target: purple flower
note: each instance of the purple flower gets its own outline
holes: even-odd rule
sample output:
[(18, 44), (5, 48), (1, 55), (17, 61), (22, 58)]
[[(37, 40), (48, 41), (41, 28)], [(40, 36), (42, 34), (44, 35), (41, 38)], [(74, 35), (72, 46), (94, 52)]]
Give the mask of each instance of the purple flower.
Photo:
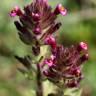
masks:
[(56, 41), (54, 37), (49, 35), (49, 36), (46, 37), (44, 41), (46, 45), (50, 45), (54, 50), (56, 47)]
[(53, 65), (53, 60), (51, 59), (45, 59), (44, 62), (45, 65), (46, 63), (49, 67)]
[(66, 9), (61, 5), (63, 4), (58, 4), (54, 11), (54, 14), (58, 15), (59, 14), (63, 15), (64, 17), (67, 13), (67, 9)]
[(80, 42), (78, 46), (77, 47), (77, 48), (79, 52), (83, 50), (88, 50), (88, 46), (87, 45), (85, 42)]
[(10, 16), (13, 17), (18, 16), (22, 16), (23, 13), (22, 12), (18, 6), (15, 6), (13, 10), (10, 12)]
[[(80, 44), (69, 46), (71, 47), (64, 47), (64, 46), (57, 43), (55, 37), (53, 33), (54, 33), (60, 28), (61, 24), (60, 22), (56, 22), (57, 16), (58, 15), (60, 14), (64, 16), (67, 14), (67, 9), (66, 9), (61, 5), (63, 4), (58, 4), (55, 9), (53, 13), (52, 8), (52, 7), (48, 5), (48, 4), (47, 0), (35, 0), (32, 3), (24, 7), (24, 12), (22, 12), (18, 6), (14, 6), (16, 7), (10, 12), (10, 16), (12, 17), (19, 16), (19, 21), (14, 21), (15, 25), (19, 32), (18, 33), (21, 40), (26, 44), (31, 46), (34, 56), (39, 56), (40, 52), (40, 48), (43, 44), (45, 45), (49, 45), (51, 48), (51, 55), (48, 59), (44, 56), (45, 59), (37, 62), (41, 64), (41, 69), (44, 74), (48, 79), (50, 81), (54, 83), (54, 84), (61, 85), (67, 87), (77, 87), (82, 79), (83, 75), (82, 74), (82, 69), (81, 65), (86, 61), (88, 60), (88, 48), (86, 43), (82, 42), (78, 43)], [(25, 58), (21, 58), (17, 57), (17, 58), (21, 63), (25, 63), (23, 65), (27, 67), (28, 69), (30, 66), (26, 64), (30, 62)], [(43, 69), (45, 65), (48, 65), (46, 69), (47, 70)]]
[[(49, 6), (47, 0), (33, 0), (35, 1), (30, 4), (24, 7), (24, 12), (22, 12), (20, 8), (18, 6), (14, 6), (16, 7), (10, 12), (10, 16), (12, 17), (19, 16), (19, 21), (18, 21), (21, 26), (17, 26), (15, 23), (16, 27), (20, 32), (19, 31), (20, 38), (24, 43), (25, 41), (27, 45), (28, 42), (28, 44), (30, 43), (30, 45), (35, 46), (33, 42), (37, 42), (37, 41), (41, 43), (41, 44), (44, 43), (47, 45), (47, 44), (51, 46), (51, 48), (55, 49), (56, 47), (56, 41), (54, 37), (51, 35), (54, 33), (60, 28), (61, 24), (60, 22), (56, 22), (57, 17), (52, 11), (52, 9), (50, 5)], [(30, 37), (33, 36), (31, 37), (36, 37), (36, 39), (34, 39), (32, 43), (30, 42), (29, 42), (30, 40), (28, 38), (27, 33), (28, 31), (28, 35), (30, 32)], [(22, 32), (23, 30), (23, 34)], [(27, 34), (24, 34), (25, 33)], [(26, 38), (28, 39), (25, 39)]]
[[(65, 80), (61, 82), (63, 82), (63, 86), (64, 85), (67, 87), (78, 87), (79, 84), (82, 79), (79, 78), (82, 78), (82, 69), (81, 64), (88, 60), (88, 54), (87, 50), (86, 50), (83, 51), (82, 53), (78, 52), (77, 46), (80, 46), (81, 49), (83, 48), (82, 46), (81, 48), (80, 44), (83, 45), (80, 43), (77, 45), (72, 45), (72, 46), (68, 48), (69, 47), (64, 47), (61, 45), (57, 45), (53, 55), (52, 54), (53, 60), (51, 58), (51, 65), (48, 61), (47, 63), (49, 67), (46, 71), (48, 71), (45, 73), (50, 74), (52, 74), (47, 76), (48, 75), (46, 75), (49, 80), (50, 80), (51, 77), (51, 81), (54, 83), (57, 80), (59, 83), (61, 79)], [(86, 49), (85, 47), (86, 46), (84, 46), (85, 49)], [(53, 75), (53, 76), (50, 75), (54, 74)]]
[(33, 29), (33, 33), (37, 35), (40, 35), (41, 33), (41, 28), (38, 26), (37, 26)]
[(38, 13), (32, 13), (32, 17), (35, 22), (36, 20), (36, 22), (40, 20), (40, 14)]

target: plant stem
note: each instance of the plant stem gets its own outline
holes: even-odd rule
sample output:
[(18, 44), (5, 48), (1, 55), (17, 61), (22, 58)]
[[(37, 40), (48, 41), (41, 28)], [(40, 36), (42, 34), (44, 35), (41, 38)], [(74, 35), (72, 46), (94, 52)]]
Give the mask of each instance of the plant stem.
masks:
[(42, 80), (41, 69), (38, 63), (37, 66), (37, 85), (36, 96), (43, 96), (43, 91)]
[(63, 90), (60, 90), (60, 92), (58, 96), (64, 96)]

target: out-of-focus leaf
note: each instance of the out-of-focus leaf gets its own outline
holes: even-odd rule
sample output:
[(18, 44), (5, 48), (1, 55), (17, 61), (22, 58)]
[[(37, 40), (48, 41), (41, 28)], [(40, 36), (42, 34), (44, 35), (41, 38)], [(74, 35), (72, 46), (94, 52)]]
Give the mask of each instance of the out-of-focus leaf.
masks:
[(78, 89), (72, 88), (74, 89), (66, 89), (64, 92), (64, 96), (81, 96), (82, 90), (83, 89)]

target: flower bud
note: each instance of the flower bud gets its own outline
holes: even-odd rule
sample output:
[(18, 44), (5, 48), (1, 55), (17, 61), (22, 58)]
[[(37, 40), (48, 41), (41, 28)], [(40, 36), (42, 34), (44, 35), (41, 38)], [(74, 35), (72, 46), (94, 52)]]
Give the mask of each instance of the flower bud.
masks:
[(66, 9), (61, 5), (63, 4), (58, 4), (54, 11), (54, 14), (58, 15), (59, 14), (63, 15), (64, 17), (67, 13), (67, 9)]
[(88, 50), (88, 47), (86, 43), (82, 42), (81, 41), (77, 47), (77, 49), (80, 53), (80, 51), (85, 50), (85, 51)]
[(18, 6), (15, 6), (13, 10), (10, 12), (10, 16), (13, 17), (18, 16), (22, 16), (23, 13), (22, 12)]
[(41, 34), (41, 28), (40, 27), (36, 27), (33, 29), (33, 33), (37, 35)]
[(35, 21), (39, 21), (40, 19), (40, 14), (38, 13), (32, 13), (32, 19)]
[(53, 36), (49, 36), (44, 40), (46, 41), (44, 41), (46, 45), (51, 45), (52, 49), (55, 49), (56, 47), (56, 41), (54, 37)]
[(48, 45), (53, 44), (55, 43), (55, 38), (51, 37), (53, 36), (48, 36), (45, 40), (45, 44), (50, 44)]

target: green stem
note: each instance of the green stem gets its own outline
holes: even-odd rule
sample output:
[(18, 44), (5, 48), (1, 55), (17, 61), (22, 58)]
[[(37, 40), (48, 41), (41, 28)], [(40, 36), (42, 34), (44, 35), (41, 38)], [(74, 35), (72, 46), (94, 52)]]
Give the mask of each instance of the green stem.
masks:
[(43, 89), (42, 80), (41, 69), (38, 63), (37, 66), (37, 85), (36, 96), (43, 96)]
[(60, 92), (58, 96), (64, 96), (64, 94), (63, 90), (60, 90)]

